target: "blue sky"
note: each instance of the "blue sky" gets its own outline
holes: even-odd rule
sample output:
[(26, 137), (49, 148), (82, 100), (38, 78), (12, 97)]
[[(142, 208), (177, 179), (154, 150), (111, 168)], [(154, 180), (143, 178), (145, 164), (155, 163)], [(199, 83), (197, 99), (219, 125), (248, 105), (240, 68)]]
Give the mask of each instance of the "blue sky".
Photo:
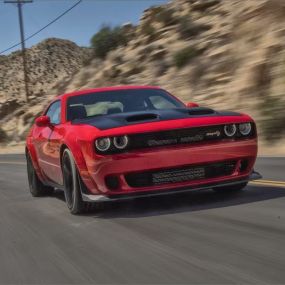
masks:
[[(72, 40), (79, 45), (88, 46), (91, 37), (104, 23), (114, 25), (121, 24), (127, 22), (137, 23), (143, 10), (153, 5), (163, 4), (169, 1), (166, 0), (82, 0), (84, 1), (66, 15), (38, 35), (26, 42), (27, 48), (49, 37), (54, 37)], [(35, 0), (30, 4), (25, 4), (23, 8), (25, 23), (25, 33), (26, 37), (38, 30), (78, 1), (76, 0)], [(0, 0), (0, 52), (5, 49), (19, 42), (19, 30), (17, 9), (14, 4), (3, 4), (4, 0)], [(21, 48), (19, 47), (6, 53), (6, 54)]]

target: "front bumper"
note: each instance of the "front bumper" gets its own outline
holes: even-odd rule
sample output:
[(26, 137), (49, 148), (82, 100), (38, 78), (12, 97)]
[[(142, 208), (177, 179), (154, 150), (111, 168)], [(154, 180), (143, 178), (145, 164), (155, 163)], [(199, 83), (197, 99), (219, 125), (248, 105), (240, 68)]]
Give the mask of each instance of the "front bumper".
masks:
[(239, 179), (224, 181), (220, 183), (211, 183), (200, 186), (174, 189), (168, 190), (150, 191), (137, 193), (133, 193), (107, 196), (109, 195), (91, 195), (82, 193), (83, 201), (88, 202), (96, 202), (117, 201), (121, 201), (134, 199), (139, 198), (148, 197), (152, 197), (165, 195), (169, 195), (185, 193), (195, 190), (202, 190), (211, 189), (215, 187), (231, 186), (242, 183), (254, 180), (257, 180), (262, 178), (261, 174), (253, 170), (252, 172), (247, 178), (243, 179)]
[[(226, 184), (247, 181), (254, 178), (252, 173), (257, 153), (257, 139), (248, 139), (248, 140), (212, 143), (210, 144), (200, 144), (188, 146), (170, 147), (133, 151), (126, 153), (107, 156), (99, 156), (90, 151), (85, 157), (87, 171), (80, 173), (84, 183), (87, 187), (83, 194), (85, 201), (95, 201), (107, 199), (114, 199), (120, 197), (127, 197), (127, 195), (144, 196), (148, 191), (148, 195), (156, 195), (163, 194), (167, 192), (187, 191), (190, 189), (200, 189), (209, 188)], [(245, 171), (239, 171), (237, 168), (232, 174), (221, 176), (174, 183), (168, 183), (157, 185), (143, 185), (140, 187), (130, 185), (126, 175), (136, 173), (161, 170), (178, 167), (203, 165), (228, 161), (236, 161), (238, 165), (241, 160), (248, 160), (248, 165)], [(108, 187), (106, 183), (106, 179), (109, 175), (118, 177), (119, 183), (119, 187), (115, 190)]]

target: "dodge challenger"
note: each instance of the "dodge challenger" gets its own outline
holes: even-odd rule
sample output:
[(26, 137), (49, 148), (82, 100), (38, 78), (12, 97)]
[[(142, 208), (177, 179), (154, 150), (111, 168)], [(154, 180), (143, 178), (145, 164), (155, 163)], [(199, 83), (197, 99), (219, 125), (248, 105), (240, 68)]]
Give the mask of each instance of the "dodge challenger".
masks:
[(26, 139), (27, 170), (30, 192), (35, 197), (50, 194), (55, 188), (64, 190), (66, 204), (72, 214), (79, 214), (85, 211), (92, 202), (121, 200), (139, 197), (163, 195), (183, 192), (195, 189), (212, 189), (216, 191), (233, 192), (242, 190), (250, 180), (262, 177), (253, 169), (257, 154), (257, 136), (256, 125), (249, 115), (228, 111), (218, 111), (191, 103), (185, 104), (166, 91), (158, 87), (146, 86), (120, 86), (78, 91), (56, 97), (45, 110), (41, 116), (37, 118)]

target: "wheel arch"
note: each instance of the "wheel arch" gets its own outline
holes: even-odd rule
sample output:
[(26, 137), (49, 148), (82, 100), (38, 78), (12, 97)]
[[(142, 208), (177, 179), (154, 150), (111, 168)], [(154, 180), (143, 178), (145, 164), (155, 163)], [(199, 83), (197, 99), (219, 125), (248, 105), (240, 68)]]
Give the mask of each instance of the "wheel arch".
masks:
[[(61, 145), (60, 150), (60, 154), (61, 172), (63, 168), (62, 163), (63, 154), (66, 149), (68, 149), (70, 152), (74, 160), (75, 166), (77, 170), (77, 172), (79, 176), (80, 189), (82, 193), (89, 194), (89, 192), (88, 188), (85, 184), (82, 179), (82, 175), (86, 175), (88, 172), (84, 157), (81, 151), (80, 150), (80, 155), (78, 158), (78, 152), (76, 152), (77, 154), (77, 156), (75, 156), (72, 150), (68, 145), (64, 143), (64, 144)], [(80, 157), (81, 155), (81, 159)], [(79, 160), (80, 158), (80, 162)]]
[(35, 170), (39, 178), (43, 183), (45, 182), (45, 178), (41, 170), (40, 166), (38, 162), (38, 156), (35, 149), (34, 145), (31, 143), (27, 143), (25, 147), (25, 152), (26, 158), (27, 160), (27, 155), (31, 156), (30, 157)]
[(71, 153), (78, 171), (79, 171), (80, 175), (87, 175), (85, 174), (89, 172), (88, 171), (84, 155), (81, 148), (79, 144), (75, 142), (73, 143), (69, 143), (63, 142), (61, 146), (60, 147), (60, 163), (62, 163), (62, 156), (64, 152), (65, 149), (69, 149), (69, 150)]

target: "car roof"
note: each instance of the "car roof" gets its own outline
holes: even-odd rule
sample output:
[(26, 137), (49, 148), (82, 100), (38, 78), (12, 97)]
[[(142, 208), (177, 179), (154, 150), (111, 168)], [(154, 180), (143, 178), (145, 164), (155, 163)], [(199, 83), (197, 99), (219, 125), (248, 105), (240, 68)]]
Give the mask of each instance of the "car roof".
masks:
[(123, 90), (142, 89), (161, 89), (160, 87), (156, 86), (146, 86), (148, 85), (142, 86), (134, 86), (126, 85), (124, 86), (117, 86), (105, 87), (95, 88), (91, 89), (79, 90), (72, 92), (63, 94), (56, 97), (55, 100), (71, 97), (79, 95), (84, 95), (84, 94), (100, 92), (108, 91)]

